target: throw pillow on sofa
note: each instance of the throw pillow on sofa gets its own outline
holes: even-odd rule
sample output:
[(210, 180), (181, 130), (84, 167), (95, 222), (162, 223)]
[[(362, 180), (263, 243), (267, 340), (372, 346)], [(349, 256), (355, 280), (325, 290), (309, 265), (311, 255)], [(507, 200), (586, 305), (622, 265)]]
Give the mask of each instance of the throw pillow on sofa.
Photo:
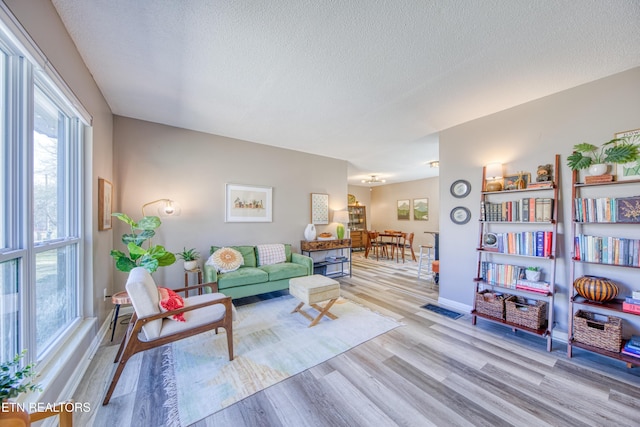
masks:
[(284, 244), (262, 244), (256, 246), (258, 255), (258, 266), (270, 265), (275, 264), (286, 262), (286, 255), (285, 248)]
[(209, 258), (206, 263), (207, 265), (211, 265), (217, 270), (222, 273), (232, 272), (236, 270), (245, 263), (241, 253), (233, 248), (224, 247), (215, 251)]

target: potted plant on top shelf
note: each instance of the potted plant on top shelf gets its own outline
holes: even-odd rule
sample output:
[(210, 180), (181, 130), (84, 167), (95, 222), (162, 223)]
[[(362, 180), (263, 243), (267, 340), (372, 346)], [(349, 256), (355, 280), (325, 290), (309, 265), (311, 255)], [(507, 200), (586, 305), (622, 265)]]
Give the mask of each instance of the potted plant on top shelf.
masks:
[[(10, 361), (0, 363), (0, 402), (2, 406), (0, 413), (0, 425), (15, 425), (10, 422), (20, 422), (29, 421), (29, 414), (20, 407), (9, 402), (9, 399), (15, 398), (24, 393), (36, 391), (41, 391), (40, 384), (35, 384), (30, 380), (36, 376), (33, 364), (29, 364), (19, 369), (20, 361), (26, 354), (26, 349), (22, 353), (18, 354)], [(18, 426), (23, 424), (14, 424)]]
[(197, 267), (197, 261), (200, 257), (200, 254), (193, 248), (188, 250), (184, 247), (182, 252), (178, 253), (177, 256), (184, 261), (184, 270), (188, 271), (193, 270)]
[(584, 142), (573, 147), (574, 153), (567, 157), (567, 165), (573, 170), (588, 169), (589, 175), (604, 175), (607, 171), (607, 163), (613, 163), (622, 164), (637, 161), (640, 156), (639, 147), (629, 138), (615, 138), (599, 146)]

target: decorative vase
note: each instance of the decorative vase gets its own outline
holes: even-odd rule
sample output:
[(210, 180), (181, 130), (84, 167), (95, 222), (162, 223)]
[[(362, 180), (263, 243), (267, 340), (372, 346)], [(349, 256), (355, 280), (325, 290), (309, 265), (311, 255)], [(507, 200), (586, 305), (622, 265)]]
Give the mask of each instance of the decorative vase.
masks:
[(2, 401), (2, 410), (0, 410), (0, 425), (8, 427), (25, 427), (31, 425), (30, 418), (29, 414), (13, 402), (6, 401)]
[(574, 281), (574, 287), (579, 295), (589, 300), (600, 302), (610, 301), (616, 297), (619, 291), (617, 285), (611, 280), (606, 278), (586, 275), (578, 278)]
[(589, 175), (594, 176), (602, 175), (606, 173), (608, 168), (608, 164), (593, 164), (589, 166), (588, 171)]
[(343, 224), (338, 224), (336, 228), (336, 230), (337, 238), (341, 240), (342, 239), (344, 238), (345, 233), (345, 229)]
[(525, 275), (527, 280), (531, 281), (536, 282), (540, 281), (541, 273), (540, 271), (529, 270), (525, 270)]
[(305, 229), (304, 232), (304, 236), (307, 241), (312, 241), (316, 239), (316, 230), (314, 224), (308, 224)]
[(195, 260), (191, 260), (193, 261), (184, 261), (184, 270), (189, 271), (193, 270), (197, 268), (197, 261)]

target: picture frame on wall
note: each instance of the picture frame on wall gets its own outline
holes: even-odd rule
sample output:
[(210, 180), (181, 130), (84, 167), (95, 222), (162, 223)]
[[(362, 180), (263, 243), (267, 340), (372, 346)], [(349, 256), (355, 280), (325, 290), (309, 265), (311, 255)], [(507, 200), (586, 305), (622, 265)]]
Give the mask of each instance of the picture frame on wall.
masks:
[[(635, 180), (640, 179), (640, 161), (636, 161), (635, 163), (629, 164), (616, 164), (616, 177), (617, 181)], [(632, 139), (635, 141), (640, 140), (640, 128), (616, 133), (615, 133), (613, 137), (617, 139), (626, 138)]]
[(428, 221), (429, 214), (428, 203), (428, 198), (418, 198), (413, 200), (413, 219), (419, 221)]
[(225, 222), (272, 222), (272, 187), (232, 184), (226, 184), (225, 209)]
[(111, 182), (102, 178), (98, 178), (98, 231), (104, 231), (112, 228), (112, 210), (113, 190), (113, 186)]
[(408, 199), (397, 200), (397, 219), (400, 220), (410, 220), (410, 215), (411, 211), (410, 200)]
[(311, 223), (317, 225), (324, 225), (329, 224), (329, 195), (321, 193), (311, 193)]

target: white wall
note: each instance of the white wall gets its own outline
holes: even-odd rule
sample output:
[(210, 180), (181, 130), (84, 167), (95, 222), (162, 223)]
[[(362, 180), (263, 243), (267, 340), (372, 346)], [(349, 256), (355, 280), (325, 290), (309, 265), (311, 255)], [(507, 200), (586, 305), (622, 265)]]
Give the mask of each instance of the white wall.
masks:
[[(295, 252), (299, 252), (305, 226), (310, 222), (310, 193), (329, 193), (330, 210), (345, 210), (347, 205), (347, 165), (345, 161), (147, 122), (134, 119), (114, 116), (115, 210), (126, 213), (137, 221), (141, 216), (141, 207), (144, 203), (162, 198), (174, 199), (182, 206), (182, 214), (178, 217), (165, 219), (153, 243), (165, 245), (172, 252), (194, 247), (203, 255), (200, 265), (207, 259), (211, 245), (233, 245), (267, 243), (291, 243)], [(225, 183), (267, 186), (273, 187), (273, 223), (225, 223)], [(154, 275), (157, 281), (173, 287), (184, 282), (182, 262), (160, 269)], [(114, 224), (114, 247), (124, 249), (120, 237), (127, 229), (117, 220)], [(127, 275), (116, 271), (116, 289), (123, 289)], [(325, 231), (335, 232), (336, 223), (317, 227), (318, 233)], [(158, 214), (151, 208), (146, 214)]]
[[(581, 142), (600, 144), (613, 138), (615, 132), (640, 128), (640, 67), (568, 90), (443, 131), (440, 135), (441, 255), (440, 301), (471, 307), (472, 303), (478, 236), (478, 220), (482, 166), (492, 162), (503, 162), (506, 172), (529, 171), (534, 174), (538, 164), (552, 163), (554, 154), (561, 154), (561, 208), (558, 240), (557, 289), (555, 315), (560, 330), (567, 330), (568, 292), (570, 288), (568, 267), (571, 250), (570, 227), (571, 173), (565, 162), (574, 145)], [(453, 198), (449, 193), (449, 187), (456, 179), (467, 179), (472, 185), (472, 193), (464, 199)], [(464, 225), (454, 225), (449, 218), (449, 213), (453, 207), (460, 205), (465, 206), (472, 211), (472, 220)], [(626, 269), (604, 269), (600, 274), (616, 275), (627, 289), (637, 281), (637, 272)], [(610, 227), (606, 232), (621, 233), (620, 229)]]

